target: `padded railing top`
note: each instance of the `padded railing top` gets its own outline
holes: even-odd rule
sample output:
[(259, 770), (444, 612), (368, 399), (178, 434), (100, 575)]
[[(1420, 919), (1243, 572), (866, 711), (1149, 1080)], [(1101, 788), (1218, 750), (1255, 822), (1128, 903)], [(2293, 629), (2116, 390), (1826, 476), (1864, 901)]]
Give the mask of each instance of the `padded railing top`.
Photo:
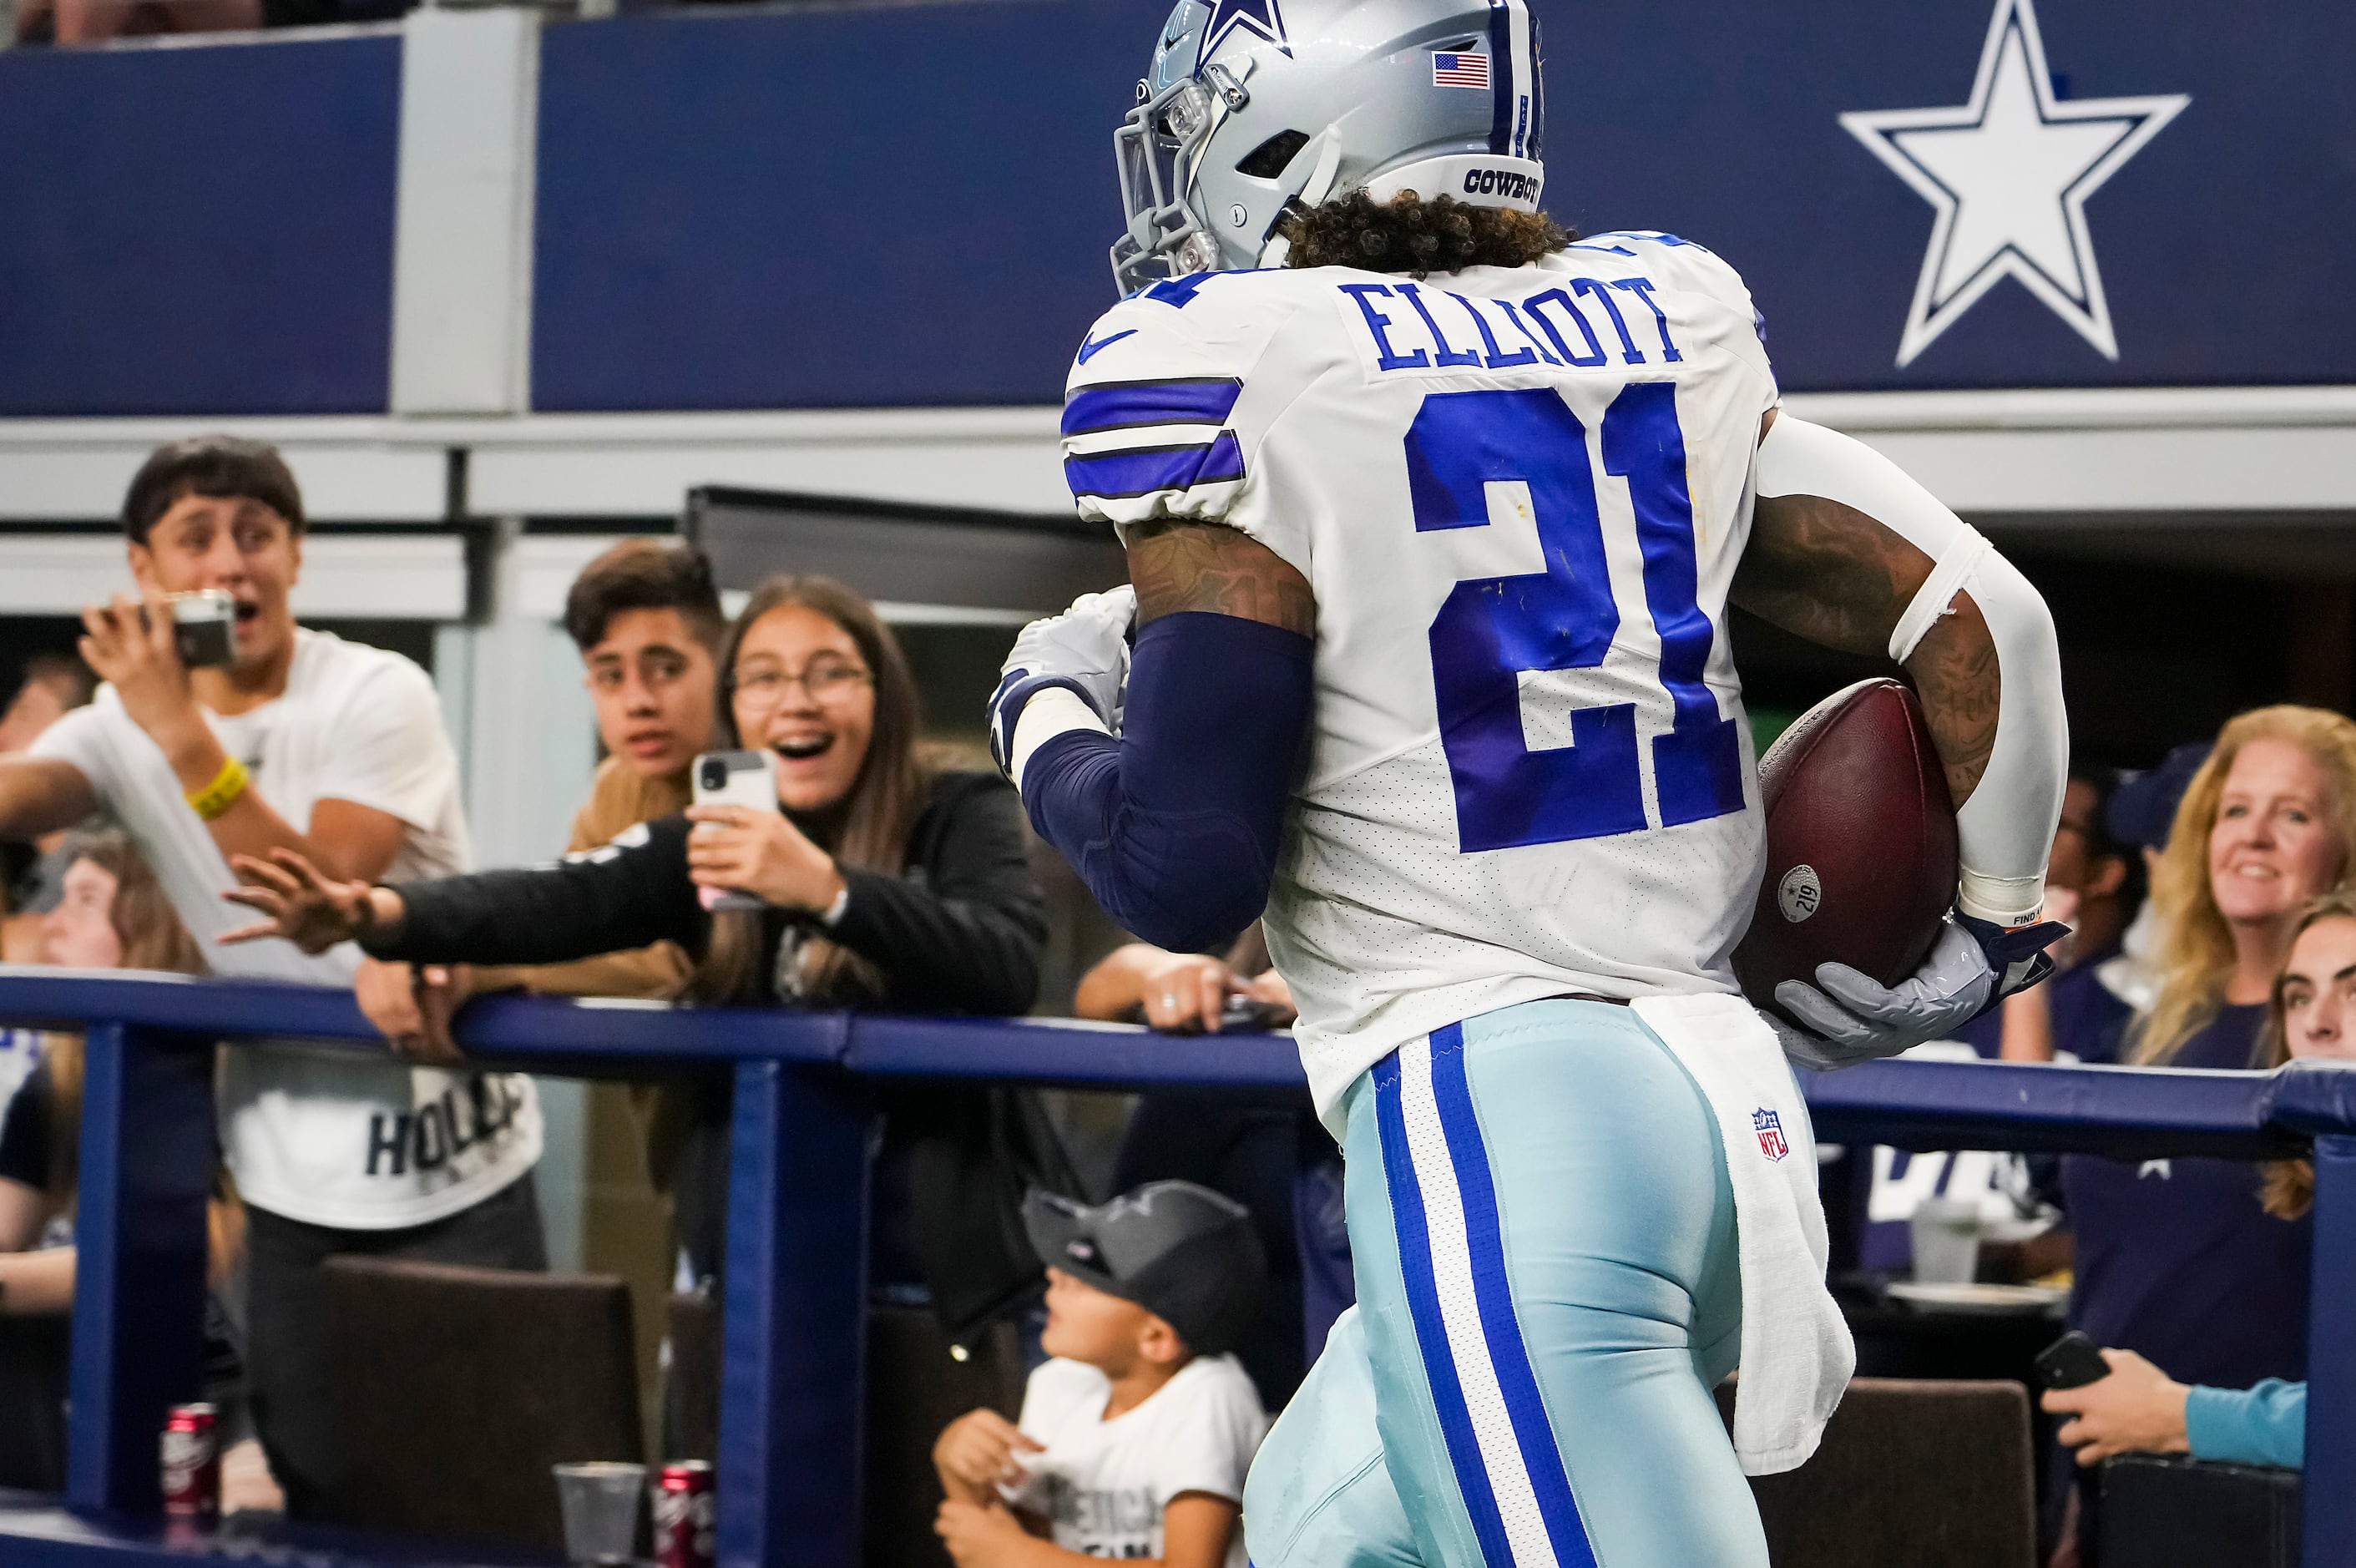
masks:
[[(679, 1007), (643, 1002), (541, 998), (517, 995), (482, 997), (463, 1012), (457, 1035), (472, 1057), (487, 1064), (585, 1076), (621, 1076), (754, 1060), (829, 1065), (861, 1076), (982, 1079), (1113, 1089), (1194, 1088), (1301, 1096), (1304, 1082), (1290, 1036), (1280, 1033), (1175, 1037), (1132, 1026), (1053, 1020), (923, 1018), (846, 1013)], [(2131, 1158), (2203, 1154), (2254, 1158), (2297, 1152), (2313, 1135), (2356, 1134), (2356, 1073), (2330, 1066), (2258, 1073), (1890, 1060), (1832, 1074), (1803, 1075), (1819, 1138), (1881, 1142), (1912, 1148), (1974, 1147), (2080, 1151)], [(347, 991), (268, 982), (0, 965), (0, 1022), (74, 1029), (110, 1022), (201, 1041), (292, 1038), (367, 1051), (383, 1047)]]

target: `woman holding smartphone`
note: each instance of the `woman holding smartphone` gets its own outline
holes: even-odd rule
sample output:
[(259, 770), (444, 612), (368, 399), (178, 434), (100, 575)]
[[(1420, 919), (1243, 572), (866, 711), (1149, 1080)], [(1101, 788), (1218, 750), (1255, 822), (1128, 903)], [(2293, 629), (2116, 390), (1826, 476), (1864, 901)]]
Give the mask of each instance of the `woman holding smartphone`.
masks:
[[(775, 809), (713, 803), (629, 829), (611, 843), (553, 865), (391, 886), (333, 880), (292, 851), (233, 863), (245, 886), (226, 896), (267, 917), (221, 940), (286, 939), (313, 953), (349, 939), (378, 958), (428, 963), (541, 964), (674, 940), (694, 960), (683, 998), (715, 1004), (873, 1007), (903, 1011), (1022, 1015), (1033, 1002), (1045, 916), (1026, 864), (1020, 803), (996, 774), (941, 768), (920, 753), (916, 685), (896, 641), (864, 599), (830, 578), (781, 575), (761, 585), (734, 626), (722, 657), (723, 703), (739, 746), (762, 755), (774, 781)], [(901, 1198), (911, 1147), (955, 1119), (942, 1097), (910, 1091), (887, 1097), (876, 1277), (887, 1283), (917, 1275)], [(700, 1276), (717, 1272), (726, 1138), (716, 1089), (678, 1176), (680, 1241)]]

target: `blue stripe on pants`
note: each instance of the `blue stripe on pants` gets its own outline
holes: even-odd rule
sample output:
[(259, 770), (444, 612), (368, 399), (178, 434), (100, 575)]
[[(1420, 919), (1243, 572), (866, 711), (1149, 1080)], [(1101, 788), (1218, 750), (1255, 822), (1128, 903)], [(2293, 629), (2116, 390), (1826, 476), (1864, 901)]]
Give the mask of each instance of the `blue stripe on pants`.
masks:
[(1441, 1314), (1430, 1257), (1427, 1219), (1414, 1171), (1400, 1099), (1398, 1054), (1395, 1050), (1373, 1068), (1384, 1166), (1388, 1182), (1409, 1309), (1448, 1450), (1485, 1561), (1493, 1568), (1510, 1568), (1512, 1556), (1499, 1509), (1480, 1455)]
[[(1715, 1115), (1676, 1058), (1628, 1008), (1551, 999), (1498, 1010), (1462, 1023), (1461, 1065), (1419, 1038), (1354, 1082), (1343, 1100), (1348, 1215), (1359, 1301), (1259, 1451), (1244, 1503), (1249, 1551), (1262, 1568), (1487, 1568), (1587, 1562), (1551, 1536), (1538, 1495), (1553, 1489), (1515, 1412), (1545, 1414), (1594, 1559), (1611, 1568), (1771, 1568), (1755, 1504), (1708, 1391), (1732, 1368), (1741, 1318), (1732, 1197)], [(1511, 1306), (1500, 1307), (1492, 1291), (1501, 1253)], [(1543, 1410), (1530, 1401), (1519, 1364), (1531, 1369)]]
[(1596, 1559), (1553, 1434), (1512, 1303), (1494, 1187), (1467, 1081), (1462, 1025), (1452, 1025), (1430, 1036), (1432, 1086), (1465, 1214), (1472, 1275), (1484, 1338), (1541, 1514), (1560, 1568), (1592, 1568)]
[[(1596, 1560), (1553, 1434), (1513, 1307), (1494, 1189), (1464, 1072), (1462, 1028), (1452, 1025), (1430, 1037), (1433, 1096), (1464, 1217), (1471, 1279), (1489, 1366), (1472, 1371), (1494, 1376), (1514, 1432), (1519, 1459), (1559, 1568), (1591, 1568)], [(1410, 1316), (1457, 1484), (1488, 1568), (1515, 1568), (1516, 1560), (1474, 1426), (1441, 1308), (1429, 1218), (1407, 1129), (1398, 1055), (1395, 1052), (1374, 1069), (1379, 1128)]]

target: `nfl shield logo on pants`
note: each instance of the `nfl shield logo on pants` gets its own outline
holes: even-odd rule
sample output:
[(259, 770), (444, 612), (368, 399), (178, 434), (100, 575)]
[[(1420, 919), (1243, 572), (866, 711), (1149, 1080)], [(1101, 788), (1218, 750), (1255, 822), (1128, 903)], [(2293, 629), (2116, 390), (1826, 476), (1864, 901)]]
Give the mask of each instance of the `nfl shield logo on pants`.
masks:
[(1771, 1162), (1779, 1162), (1790, 1153), (1777, 1113), (1762, 1106), (1753, 1112), (1753, 1123), (1762, 1152)]

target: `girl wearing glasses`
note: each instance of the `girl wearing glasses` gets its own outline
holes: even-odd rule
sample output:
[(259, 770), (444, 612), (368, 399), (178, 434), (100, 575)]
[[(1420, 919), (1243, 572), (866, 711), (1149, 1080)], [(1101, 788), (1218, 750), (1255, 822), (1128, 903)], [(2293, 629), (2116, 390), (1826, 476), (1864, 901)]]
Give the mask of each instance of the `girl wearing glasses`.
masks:
[[(629, 830), (612, 843), (545, 867), (504, 870), (394, 886), (334, 881), (294, 853), (235, 862), (244, 886), (227, 896), (266, 917), (222, 940), (283, 938), (314, 952), (349, 939), (378, 957), (423, 962), (549, 963), (670, 939), (696, 957), (687, 998), (739, 1004), (769, 1001), (1005, 1015), (1025, 1012), (1033, 997), (1044, 916), (1026, 866), (1018, 802), (992, 775), (942, 768), (919, 750), (916, 688), (896, 641), (862, 598), (830, 578), (781, 575), (762, 586), (735, 623), (723, 653), (723, 695), (737, 745), (767, 753), (779, 810), (711, 804)], [(704, 890), (753, 894), (761, 909), (707, 911)]]
[[(244, 886), (226, 896), (265, 917), (222, 940), (285, 939), (313, 952), (350, 939), (374, 956), (427, 964), (541, 964), (673, 940), (693, 960), (681, 999), (715, 1004), (873, 1007), (890, 1011), (1021, 1015), (1033, 1004), (1046, 920), (1026, 862), (1020, 804), (995, 774), (946, 768), (920, 748), (917, 690), (897, 641), (860, 595), (823, 576), (778, 576), (761, 585), (734, 624), (722, 654), (723, 703), (736, 745), (767, 754), (778, 810), (713, 804), (630, 828), (610, 843), (552, 865), (390, 886), (333, 880), (294, 853), (234, 862)], [(713, 1090), (674, 1167), (680, 1242), (699, 1277), (718, 1271), (725, 1155), (724, 1090)], [(902, 1185), (903, 1156), (945, 1113), (914, 1092), (889, 1102), (882, 1181), (886, 1193)], [(885, 1212), (879, 1215), (878, 1278), (919, 1273)], [(760, 908), (707, 909), (707, 893), (751, 893)], [(447, 1009), (428, 1026), (446, 1034)]]

